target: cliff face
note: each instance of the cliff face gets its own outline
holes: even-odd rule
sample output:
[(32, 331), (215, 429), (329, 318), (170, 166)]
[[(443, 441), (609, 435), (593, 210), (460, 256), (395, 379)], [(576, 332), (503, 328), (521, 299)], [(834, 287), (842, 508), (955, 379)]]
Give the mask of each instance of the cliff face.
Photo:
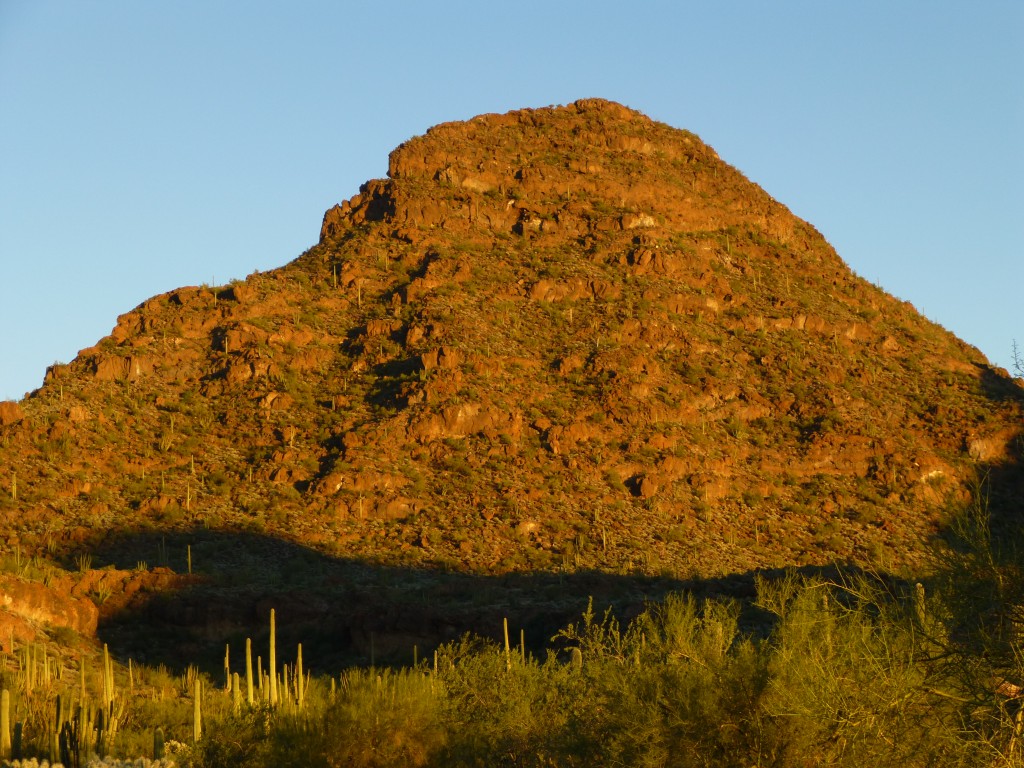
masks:
[(609, 102), (588, 99), (565, 107), (514, 112), (437, 126), (393, 151), (387, 179), (373, 181), (325, 215), (319, 244), (286, 266), (227, 286), (182, 288), (153, 298), (120, 318), (113, 333), (66, 365), (52, 367), (42, 388), (21, 403), (0, 407), (4, 497), (2, 535), (8, 544), (75, 552), (124, 531), (245, 530), (291, 541), (335, 557), (481, 573), (582, 570), (713, 575), (769, 567), (840, 560), (887, 568), (917, 562), (948, 501), (963, 498), (978, 469), (1007, 465), (1021, 424), (1019, 388), (978, 353), (898, 300), (853, 274), (822, 236), (721, 160), (696, 137)]

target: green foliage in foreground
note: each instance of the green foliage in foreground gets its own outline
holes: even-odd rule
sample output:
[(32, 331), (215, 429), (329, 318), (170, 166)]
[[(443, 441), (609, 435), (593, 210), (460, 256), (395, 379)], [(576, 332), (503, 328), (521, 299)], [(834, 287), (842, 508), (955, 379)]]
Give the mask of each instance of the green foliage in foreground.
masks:
[[(859, 575), (838, 583), (792, 576), (758, 583), (753, 605), (671, 595), (626, 624), (589, 606), (579, 621), (558, 632), (541, 659), (515, 648), (472, 637), (440, 648), (431, 660), (408, 669), (353, 669), (337, 677), (304, 678), (299, 657), (279, 677), (280, 703), (271, 707), (270, 685), (260, 682), (252, 706), (237, 675), (231, 692), (191, 667), (183, 676), (138, 665), (115, 686), (114, 669), (104, 660), (99, 673), (80, 659), (77, 675), (38, 648), (26, 647), (0, 665), (0, 688), (9, 689), (8, 706), (0, 708), (0, 757), (56, 757), (65, 751), (60, 735), (68, 722), (82, 724), (82, 712), (102, 706), (104, 725), (84, 727), (81, 765), (93, 754), (165, 756), (184, 768), (319, 766), (566, 766), (801, 768), (808, 766), (889, 766), (930, 768), (996, 766), (1024, 768), (1024, 634), (1024, 560), (1018, 536), (993, 538), (981, 513), (965, 520), (926, 589)], [(193, 715), (201, 710), (202, 737), (194, 743)]]
[(878, 584), (863, 580), (840, 585), (790, 579), (760, 586), (759, 606), (774, 615), (775, 628), (767, 638), (753, 639), (739, 632), (739, 606), (725, 602), (698, 603), (684, 596), (671, 596), (622, 628), (613, 616), (588, 613), (554, 639), (557, 647), (542, 661), (472, 637), (439, 650), (436, 665), (398, 671), (356, 670), (343, 674), (333, 694), (329, 680), (315, 680), (303, 709), (259, 710), (236, 715), (225, 712), (208, 722), (203, 740), (181, 759), (192, 766), (743, 766), (1024, 766), (1018, 737), (1020, 722), (1016, 702), (999, 689), (1003, 678), (982, 679), (958, 660), (940, 618), (917, 592), (899, 600)]

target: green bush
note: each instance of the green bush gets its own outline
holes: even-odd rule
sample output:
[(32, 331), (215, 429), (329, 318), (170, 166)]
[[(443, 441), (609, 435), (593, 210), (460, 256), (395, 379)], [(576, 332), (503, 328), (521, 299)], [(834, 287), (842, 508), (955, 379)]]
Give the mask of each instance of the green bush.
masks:
[(359, 768), (384, 768), (390, 766), (423, 766), (442, 743), (445, 735), (440, 719), (443, 692), (434, 680), (420, 670), (389, 671), (353, 670), (342, 676), (340, 689), (335, 701), (326, 703), (321, 714), (312, 718), (313, 732), (295, 731), (290, 736), (300, 736), (298, 747), (306, 743), (312, 761), (304, 764)]

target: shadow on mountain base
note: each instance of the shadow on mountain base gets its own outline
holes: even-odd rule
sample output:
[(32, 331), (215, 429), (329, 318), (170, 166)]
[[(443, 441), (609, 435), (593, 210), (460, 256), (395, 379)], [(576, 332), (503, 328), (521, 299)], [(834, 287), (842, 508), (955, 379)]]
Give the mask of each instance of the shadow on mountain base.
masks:
[(254, 655), (267, 657), (270, 609), (275, 609), (278, 658), (293, 658), (297, 644), (302, 643), (305, 666), (323, 672), (349, 666), (412, 663), (415, 654), (426, 659), (438, 645), (471, 633), (501, 641), (506, 618), (513, 646), (524, 640), (528, 650), (541, 654), (558, 631), (579, 618), (591, 599), (598, 615), (610, 608), (623, 626), (642, 611), (647, 603), (682, 590), (699, 598), (737, 598), (745, 603), (741, 620), (746, 630), (760, 634), (770, 629), (771, 616), (752, 606), (756, 575), (771, 578), (791, 573), (835, 579), (843, 575), (838, 567), (820, 567), (752, 572), (711, 579), (693, 580), (589, 571), (484, 575), (382, 565), (329, 556), (287, 541), (250, 533), (218, 532), (205, 529), (172, 535), (143, 533), (121, 536), (92, 553), (97, 564), (130, 569), (145, 552), (165, 554), (173, 570), (185, 574), (190, 550), (193, 575), (187, 587), (138, 596), (124, 608), (103, 611), (98, 635), (120, 658), (180, 670), (191, 664), (215, 674), (222, 670), (225, 645), (230, 645), (234, 668), (241, 667), (246, 638), (252, 638)]

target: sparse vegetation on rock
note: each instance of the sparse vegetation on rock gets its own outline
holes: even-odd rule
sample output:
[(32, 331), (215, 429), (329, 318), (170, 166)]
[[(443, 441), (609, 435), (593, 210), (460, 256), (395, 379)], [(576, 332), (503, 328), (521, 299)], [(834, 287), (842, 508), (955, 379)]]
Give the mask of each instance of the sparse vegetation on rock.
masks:
[[(387, 174), (325, 213), (318, 243), (286, 266), (225, 285), (177, 288), (122, 314), (110, 335), (47, 373), (43, 386), (19, 403), (0, 403), (0, 543), (5, 686), (12, 688), (25, 647), (70, 652), (79, 665), (104, 642), (172, 702), (150, 725), (189, 743), (197, 680), (222, 668), (224, 644), (264, 643), (269, 609), (281, 618), (280, 648), (302, 644), (317, 669), (302, 716), (260, 710), (277, 685), (277, 657), (257, 652), (238, 716), (224, 679), (205, 688), (198, 745), (178, 757), (204, 765), (270, 764), (301, 743), (309, 764), (669, 764), (688, 749), (716, 764), (799, 765), (807, 756), (828, 754), (835, 764), (968, 765), (986, 755), (1016, 759), (1020, 738), (1015, 702), (984, 676), (1019, 686), (1017, 557), (1023, 391), (1020, 382), (904, 303), (853, 274), (824, 239), (695, 137), (608, 101), (585, 101), (440, 125), (394, 150)], [(457, 645), (463, 632), (495, 637), (503, 617), (517, 617), (528, 638), (517, 667), (496, 669), (490, 645)], [(439, 650), (452, 667), (326, 677), (325, 667), (406, 665), (412, 648)], [(588, 598), (613, 607), (623, 626), (595, 620), (567, 629)], [(808, 582), (783, 600), (777, 580), (793, 568)], [(931, 602), (923, 621), (907, 596), (920, 580)], [(776, 606), (748, 627), (756, 595)], [(543, 656), (558, 631), (569, 646)], [(343, 748), (339, 732), (364, 734)], [(236, 744), (211, 735), (244, 733)]]

